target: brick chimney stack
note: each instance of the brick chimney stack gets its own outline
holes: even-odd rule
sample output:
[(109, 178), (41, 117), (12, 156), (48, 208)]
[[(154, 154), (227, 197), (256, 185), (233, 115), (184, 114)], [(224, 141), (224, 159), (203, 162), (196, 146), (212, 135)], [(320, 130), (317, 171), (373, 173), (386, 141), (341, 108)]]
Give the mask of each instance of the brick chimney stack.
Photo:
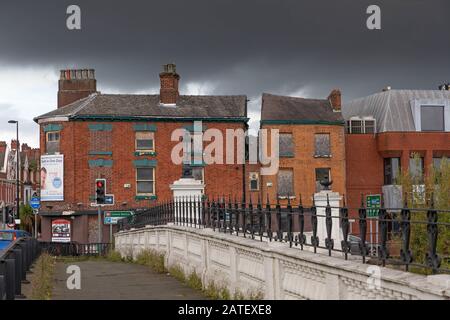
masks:
[(86, 97), (93, 93), (97, 92), (95, 74), (95, 70), (91, 69), (79, 69), (73, 70), (61, 70), (60, 75), (58, 97), (58, 108), (62, 107), (76, 101)]
[(167, 64), (163, 66), (164, 70), (160, 74), (160, 81), (161, 85), (160, 90), (160, 103), (165, 104), (176, 104), (179, 96), (179, 92), (178, 88), (180, 76), (176, 72), (176, 64)]
[(329, 100), (334, 111), (340, 112), (341, 110), (341, 91), (338, 89), (333, 89), (329, 95), (327, 99)]

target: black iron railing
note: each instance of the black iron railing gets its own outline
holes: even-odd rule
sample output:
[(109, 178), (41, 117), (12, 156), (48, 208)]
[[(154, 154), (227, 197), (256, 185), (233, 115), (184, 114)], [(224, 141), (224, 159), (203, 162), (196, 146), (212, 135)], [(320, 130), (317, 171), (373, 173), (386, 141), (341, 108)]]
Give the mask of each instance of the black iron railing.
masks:
[(104, 256), (108, 254), (111, 248), (111, 243), (95, 243), (83, 244), (75, 242), (60, 243), (58, 242), (40, 242), (40, 246), (42, 251), (54, 256)]
[[(216, 231), (263, 241), (275, 241), (287, 243), (291, 247), (297, 247), (302, 250), (310, 246), (313, 252), (334, 253), (339, 252), (346, 260), (351, 255), (361, 259), (363, 263), (375, 263), (383, 265), (403, 266), (407, 270), (417, 267), (417, 272), (430, 273), (450, 273), (450, 210), (439, 210), (434, 208), (432, 201), (428, 208), (409, 208), (406, 204), (401, 208), (387, 208), (383, 206), (366, 208), (363, 201), (360, 208), (350, 208), (346, 206), (331, 206), (328, 202), (320, 207), (314, 203), (309, 207), (303, 206), (300, 197), (299, 203), (293, 206), (288, 196), (287, 204), (281, 205), (279, 200), (274, 204), (270, 204), (268, 197), (264, 204), (260, 198), (255, 204), (251, 199), (248, 203), (233, 200), (229, 197), (215, 197), (211, 199), (204, 197), (192, 198), (185, 197), (161, 203), (130, 217), (119, 220), (119, 230), (127, 230), (131, 228), (139, 228), (149, 225), (153, 226), (171, 224), (200, 228), (211, 228)], [(335, 228), (339, 228), (339, 238), (333, 237), (336, 233)], [(320, 236), (319, 230), (325, 230)]]
[(40, 255), (40, 247), (37, 240), (33, 238), (19, 238), (11, 243), (6, 249), (0, 251), (0, 300), (12, 300), (18, 297), (23, 297), (21, 289), (21, 284), (26, 281), (26, 274), (33, 262)]

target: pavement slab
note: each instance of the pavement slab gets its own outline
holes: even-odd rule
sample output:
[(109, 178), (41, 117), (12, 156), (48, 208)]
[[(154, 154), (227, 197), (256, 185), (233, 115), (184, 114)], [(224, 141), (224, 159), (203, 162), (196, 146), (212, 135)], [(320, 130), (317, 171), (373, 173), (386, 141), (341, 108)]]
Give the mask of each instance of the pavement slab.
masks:
[[(52, 296), (52, 300), (187, 300), (202, 300), (207, 299), (200, 292), (191, 288), (169, 275), (157, 273), (150, 269), (150, 267), (131, 263), (102, 261), (91, 261), (58, 262), (55, 267), (54, 280), (54, 286)], [(73, 289), (71, 290), (67, 288), (67, 279), (71, 275), (65, 272), (70, 265), (76, 265), (80, 267), (81, 275), (81, 289)]]

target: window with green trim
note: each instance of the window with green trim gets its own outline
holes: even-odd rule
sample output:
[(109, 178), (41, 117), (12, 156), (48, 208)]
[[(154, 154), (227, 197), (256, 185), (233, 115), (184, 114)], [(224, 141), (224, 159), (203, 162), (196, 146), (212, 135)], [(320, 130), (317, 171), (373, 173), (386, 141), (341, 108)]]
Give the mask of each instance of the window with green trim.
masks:
[(137, 195), (154, 195), (155, 193), (155, 175), (154, 168), (136, 168), (136, 175)]
[(136, 132), (136, 150), (139, 151), (155, 151), (154, 138), (154, 132), (150, 132), (147, 131), (143, 132)]

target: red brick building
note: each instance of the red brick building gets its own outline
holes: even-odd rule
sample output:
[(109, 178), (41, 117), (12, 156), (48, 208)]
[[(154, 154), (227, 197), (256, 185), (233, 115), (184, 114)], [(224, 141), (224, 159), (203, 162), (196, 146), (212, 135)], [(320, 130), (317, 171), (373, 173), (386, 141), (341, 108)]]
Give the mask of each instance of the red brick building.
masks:
[[(6, 142), (0, 140), (0, 214), (2, 206), (15, 211), (16, 205), (16, 158), (17, 142), (16, 140), (12, 140), (9, 146)], [(39, 188), (39, 165), (40, 153), (39, 149), (31, 148), (26, 144), (22, 144), (19, 151), (20, 165), (19, 186), (20, 200), (20, 204), (28, 204), (34, 192), (37, 192)]]
[[(369, 96), (351, 101), (342, 107), (344, 117), (347, 121), (346, 148), (347, 183), (349, 207), (358, 208), (361, 202), (361, 195), (378, 194), (384, 196), (386, 207), (398, 207), (402, 205), (401, 196), (395, 187), (397, 178), (400, 172), (408, 172), (422, 179), (433, 165), (438, 166), (443, 157), (450, 157), (450, 91), (440, 90), (386, 90)], [(418, 165), (413, 158), (413, 154), (418, 154), (420, 159)]]
[(264, 196), (268, 194), (271, 199), (276, 199), (278, 194), (282, 204), (287, 202), (287, 197), (291, 197), (291, 203), (298, 204), (301, 193), (303, 205), (312, 206), (312, 195), (324, 188), (319, 182), (327, 178), (333, 182), (331, 189), (342, 195), (345, 191), (346, 182), (344, 130), (344, 121), (341, 114), (341, 93), (334, 89), (327, 99), (307, 99), (296, 97), (288, 97), (269, 94), (263, 94), (262, 99), (261, 122), (261, 128), (270, 130), (279, 129), (279, 169), (276, 174), (262, 176), (261, 191)]
[[(94, 70), (61, 70), (58, 97), (58, 109), (36, 118), (40, 126), (40, 142), (42, 159), (61, 159), (63, 176), (57, 178), (56, 186), (64, 191), (60, 194), (55, 193), (55, 201), (42, 201), (42, 240), (51, 240), (51, 220), (64, 218), (71, 222), (71, 240), (82, 243), (97, 242), (97, 208), (91, 204), (95, 202), (95, 179), (106, 178), (106, 193), (114, 195), (114, 205), (108, 206), (103, 210), (133, 210), (149, 206), (157, 200), (162, 201), (173, 197), (169, 186), (181, 177), (182, 165), (173, 163), (170, 152), (180, 141), (172, 141), (172, 133), (177, 129), (191, 130), (195, 121), (202, 121), (204, 129), (216, 128), (225, 135), (225, 129), (238, 129), (247, 130), (247, 96), (192, 96), (180, 95), (178, 85), (180, 77), (176, 72), (174, 65), (166, 65), (160, 76), (161, 83), (160, 94), (138, 95), (119, 94), (119, 95), (97, 93)], [(228, 194), (244, 196), (246, 180), (245, 164), (192, 164), (194, 176), (205, 183), (205, 193), (210, 196)], [(103, 226), (103, 240), (109, 239), (107, 226)], [(47, 172), (43, 171), (44, 179), (50, 179)]]

